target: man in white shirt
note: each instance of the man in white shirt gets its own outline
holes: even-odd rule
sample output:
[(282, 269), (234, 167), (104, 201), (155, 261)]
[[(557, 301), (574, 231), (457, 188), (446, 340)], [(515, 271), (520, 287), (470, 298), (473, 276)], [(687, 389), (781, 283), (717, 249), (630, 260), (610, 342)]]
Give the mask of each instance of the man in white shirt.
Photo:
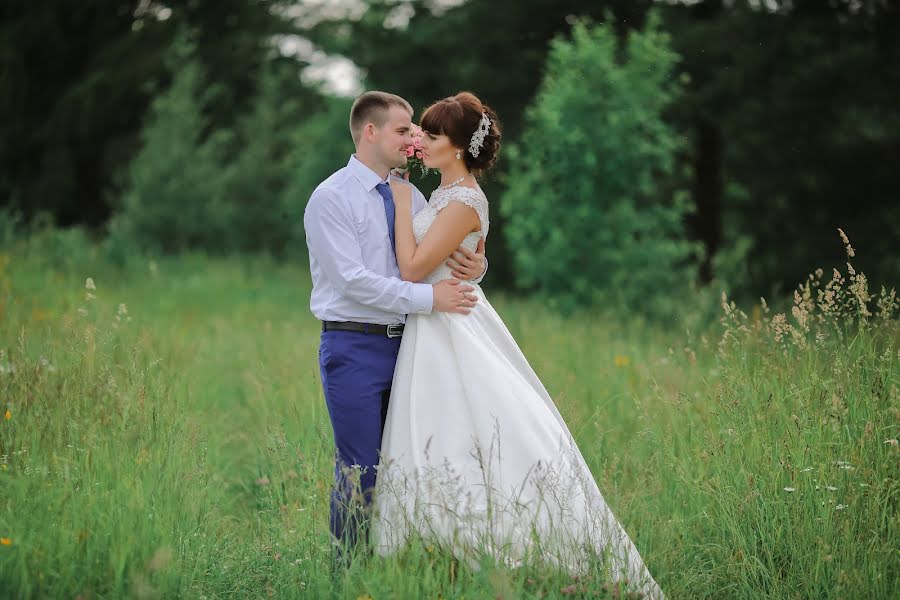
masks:
[[(310, 304), (312, 313), (323, 323), (319, 354), (321, 378), (333, 429), (337, 454), (335, 464), (335, 485), (331, 499), (331, 532), (342, 545), (355, 545), (370, 502), (395, 364), (406, 314), (437, 311), (467, 314), (477, 301), (471, 286), (456, 280), (445, 280), (433, 285), (401, 281), (394, 250), (394, 205), (389, 184), (390, 169), (406, 166), (413, 111), (408, 102), (398, 96), (381, 92), (368, 92), (357, 98), (351, 110), (350, 129), (357, 150), (346, 165), (319, 185), (313, 193), (303, 215), (313, 284)], [(482, 247), (474, 254), (462, 247), (448, 260), (455, 278), (479, 282), (487, 268)], [(413, 187), (413, 213), (427, 205), (423, 194)]]

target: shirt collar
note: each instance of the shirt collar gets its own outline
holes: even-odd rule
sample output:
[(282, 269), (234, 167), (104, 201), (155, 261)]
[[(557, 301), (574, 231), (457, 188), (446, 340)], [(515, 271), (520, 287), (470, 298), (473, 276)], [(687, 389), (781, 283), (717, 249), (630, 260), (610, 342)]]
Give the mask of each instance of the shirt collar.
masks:
[(377, 173), (364, 164), (353, 154), (350, 159), (347, 166), (351, 172), (363, 186), (367, 192), (374, 190), (379, 183), (388, 183), (388, 180), (382, 180)]

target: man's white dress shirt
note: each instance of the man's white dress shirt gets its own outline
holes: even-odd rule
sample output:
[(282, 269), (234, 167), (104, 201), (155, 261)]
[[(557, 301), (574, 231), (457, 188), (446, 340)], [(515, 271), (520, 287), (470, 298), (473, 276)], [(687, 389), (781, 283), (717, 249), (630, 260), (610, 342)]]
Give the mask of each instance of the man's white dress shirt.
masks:
[[(403, 281), (391, 246), (383, 199), (375, 187), (384, 180), (353, 155), (345, 166), (320, 184), (312, 194), (304, 214), (304, 220), (313, 286), (310, 303), (311, 311), (321, 321), (353, 321), (387, 325), (403, 323), (408, 313), (431, 313), (433, 304), (433, 289), (431, 285)], [(426, 206), (425, 197), (413, 185), (412, 210), (414, 215)]]

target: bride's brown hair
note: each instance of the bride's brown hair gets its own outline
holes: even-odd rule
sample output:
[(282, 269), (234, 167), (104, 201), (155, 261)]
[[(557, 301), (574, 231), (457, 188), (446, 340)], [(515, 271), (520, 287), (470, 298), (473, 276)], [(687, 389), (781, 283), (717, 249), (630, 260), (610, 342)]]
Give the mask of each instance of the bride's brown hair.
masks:
[[(420, 120), (420, 125), (424, 131), (434, 134), (447, 135), (452, 144), (463, 151), (462, 156), (467, 168), (477, 174), (489, 169), (495, 162), (499, 153), (501, 136), (500, 124), (494, 111), (471, 92), (461, 92), (456, 95), (439, 100), (425, 109)], [(482, 117), (482, 113), (486, 114), (492, 123), (476, 158), (470, 153), (469, 146), (473, 135), (478, 128)]]

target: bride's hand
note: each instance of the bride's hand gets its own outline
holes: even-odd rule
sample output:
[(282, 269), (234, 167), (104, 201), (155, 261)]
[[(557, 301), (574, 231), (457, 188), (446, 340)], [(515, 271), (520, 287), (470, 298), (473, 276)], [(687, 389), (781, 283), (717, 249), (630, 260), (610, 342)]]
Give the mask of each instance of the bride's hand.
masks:
[(395, 205), (401, 205), (406, 206), (411, 204), (412, 193), (412, 189), (410, 184), (401, 181), (395, 178), (392, 178), (390, 184)]

